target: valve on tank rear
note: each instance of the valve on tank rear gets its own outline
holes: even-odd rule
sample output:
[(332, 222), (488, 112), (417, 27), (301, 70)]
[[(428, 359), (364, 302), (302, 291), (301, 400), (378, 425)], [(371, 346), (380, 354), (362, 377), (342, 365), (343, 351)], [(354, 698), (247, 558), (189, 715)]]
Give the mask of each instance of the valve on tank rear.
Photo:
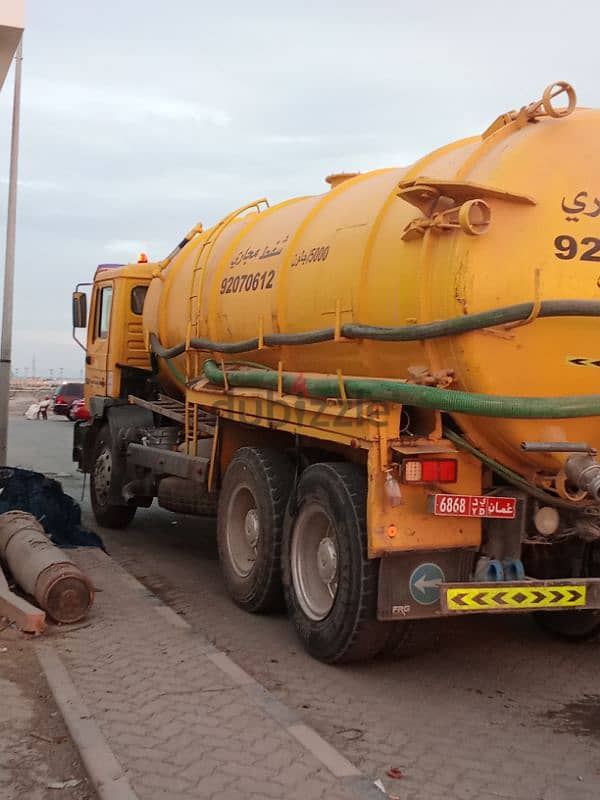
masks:
[(565, 472), (568, 479), (581, 490), (586, 492), (592, 498), (598, 502), (600, 499), (600, 463), (591, 455), (578, 453), (569, 457), (565, 465)]

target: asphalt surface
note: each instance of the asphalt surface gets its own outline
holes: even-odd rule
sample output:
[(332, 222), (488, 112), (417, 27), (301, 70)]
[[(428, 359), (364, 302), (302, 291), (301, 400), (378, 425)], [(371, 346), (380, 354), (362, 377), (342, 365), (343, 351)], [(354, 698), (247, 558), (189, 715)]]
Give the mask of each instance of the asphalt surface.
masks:
[[(591, 800), (600, 796), (600, 644), (574, 645), (546, 638), (528, 616), (474, 618), (443, 621), (439, 646), (416, 657), (340, 667), (321, 665), (303, 652), (285, 615), (264, 617), (247, 615), (232, 604), (225, 592), (217, 561), (214, 521), (171, 514), (158, 508), (140, 510), (126, 531), (114, 532), (95, 527), (87, 495), (82, 505), (85, 523), (99, 532), (112, 556), (219, 647), (293, 709), (363, 771), (383, 781), (404, 799), (430, 798), (537, 800)], [(56, 476), (76, 499), (81, 499), (82, 480), (70, 460), (72, 425), (65, 420), (50, 418), (47, 423), (14, 418), (9, 428), (9, 458), (12, 465), (32, 468)], [(392, 766), (401, 770), (402, 779), (390, 779), (386, 773)]]

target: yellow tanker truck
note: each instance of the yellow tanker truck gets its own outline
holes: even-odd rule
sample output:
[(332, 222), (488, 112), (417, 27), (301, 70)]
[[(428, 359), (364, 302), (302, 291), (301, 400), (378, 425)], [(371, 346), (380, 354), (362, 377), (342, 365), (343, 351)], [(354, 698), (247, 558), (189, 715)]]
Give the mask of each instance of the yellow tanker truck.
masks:
[(73, 295), (74, 329), (87, 326), (85, 396), (91, 419), (75, 426), (74, 459), (90, 477), (92, 505), (98, 524), (119, 529), (154, 501), (175, 512), (217, 515), (218, 547), (226, 586), (234, 601), (251, 613), (269, 612), (284, 601), (299, 636), (311, 655), (326, 662), (342, 662), (409, 647), (414, 635), (430, 631), (429, 619), (476, 613), (533, 612), (544, 628), (569, 638), (589, 638), (600, 631), (600, 354), (600, 111), (580, 108), (569, 83), (550, 86), (539, 101), (500, 116), (480, 135), (444, 146), (408, 167), (329, 176), (330, 191), (273, 205), (261, 198), (206, 229), (199, 223), (162, 262), (98, 266), (91, 288), (89, 321), (83, 283)]

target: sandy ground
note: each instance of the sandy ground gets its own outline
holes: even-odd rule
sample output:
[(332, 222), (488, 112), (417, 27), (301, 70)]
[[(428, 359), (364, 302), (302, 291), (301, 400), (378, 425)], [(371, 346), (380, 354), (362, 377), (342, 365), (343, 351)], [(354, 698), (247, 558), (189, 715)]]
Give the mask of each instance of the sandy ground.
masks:
[[(4, 800), (56, 800), (91, 800), (96, 795), (89, 785), (78, 754), (69, 737), (62, 718), (55, 704), (34, 652), (32, 638), (7, 626), (0, 633), (0, 797)], [(73, 780), (77, 785), (60, 789), (60, 785)], [(0, 629), (7, 624), (0, 620)]]

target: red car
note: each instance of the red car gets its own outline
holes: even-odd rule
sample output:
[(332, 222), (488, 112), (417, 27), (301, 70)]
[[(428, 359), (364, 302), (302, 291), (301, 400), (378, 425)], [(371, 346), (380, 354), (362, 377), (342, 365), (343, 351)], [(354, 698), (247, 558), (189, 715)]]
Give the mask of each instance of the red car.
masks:
[(68, 416), (70, 408), (74, 401), (83, 398), (84, 391), (84, 387), (83, 383), (77, 382), (63, 382), (57, 390), (54, 399), (53, 412), (58, 415)]
[(68, 413), (68, 418), (72, 421), (77, 421), (75, 420), (84, 421), (90, 419), (90, 414), (86, 407), (85, 408), (84, 400), (81, 398), (72, 402), (69, 408)]

